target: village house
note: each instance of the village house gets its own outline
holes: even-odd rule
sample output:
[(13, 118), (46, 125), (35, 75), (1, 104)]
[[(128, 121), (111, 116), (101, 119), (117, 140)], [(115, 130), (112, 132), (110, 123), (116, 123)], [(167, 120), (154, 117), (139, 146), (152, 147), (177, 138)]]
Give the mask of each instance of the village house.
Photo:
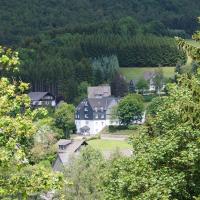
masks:
[(31, 92), (27, 95), (30, 97), (31, 101), (31, 106), (34, 107), (46, 106), (55, 107), (56, 105), (56, 100), (55, 96), (48, 92)]
[(111, 90), (110, 86), (106, 85), (107, 86), (89, 87), (88, 90), (88, 98), (87, 98), (80, 102), (76, 109), (75, 120), (76, 127), (77, 129), (77, 133), (83, 135), (93, 135), (97, 134), (101, 131), (107, 126), (112, 125), (119, 125), (119, 121), (117, 120), (113, 120), (112, 117), (112, 108), (117, 105), (120, 99), (111, 96)]
[(57, 157), (53, 165), (53, 169), (54, 171), (58, 171), (62, 172), (69, 162), (71, 158), (79, 154), (80, 150), (84, 147), (88, 145), (86, 141), (84, 140), (70, 140), (62, 139), (58, 141), (57, 146)]

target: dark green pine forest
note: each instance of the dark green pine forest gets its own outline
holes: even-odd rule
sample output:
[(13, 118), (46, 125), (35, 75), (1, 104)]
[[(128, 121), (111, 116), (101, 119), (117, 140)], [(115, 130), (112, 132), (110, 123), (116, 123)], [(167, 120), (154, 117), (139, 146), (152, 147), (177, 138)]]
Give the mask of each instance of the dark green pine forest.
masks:
[(119, 67), (162, 66), (174, 66), (183, 57), (183, 53), (177, 49), (174, 39), (175, 36), (180, 36), (184, 38), (190, 38), (193, 32), (198, 29), (197, 17), (200, 16), (200, 0), (194, 0), (190, 1), (186, 0), (110, 0), (37, 0), (32, 1), (26, 0), (0, 0), (0, 44), (7, 47), (11, 47), (20, 52), (21, 64), (20, 71), (16, 76), (22, 80), (31, 83), (31, 89), (35, 91), (50, 91), (70, 102), (77, 103), (84, 95), (88, 85), (95, 85), (103, 83), (110, 83), (117, 72)]

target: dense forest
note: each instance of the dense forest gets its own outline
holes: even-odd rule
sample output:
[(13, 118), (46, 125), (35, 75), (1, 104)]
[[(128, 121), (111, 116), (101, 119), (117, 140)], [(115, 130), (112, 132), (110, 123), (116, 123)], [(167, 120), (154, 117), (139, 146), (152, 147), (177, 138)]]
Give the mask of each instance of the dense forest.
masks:
[[(196, 26), (195, 19), (200, 13), (200, 1), (195, 0), (60, 0), (0, 0), (0, 187), (0, 199), (7, 200), (59, 199), (78, 200), (175, 200), (200, 200), (200, 49), (200, 30), (192, 34)], [(110, 124), (97, 135), (85, 135), (76, 137), (75, 122), (76, 104), (86, 96), (87, 86), (110, 83), (116, 93), (115, 97), (122, 97), (116, 106), (113, 100), (110, 105), (102, 106), (94, 104), (95, 110), (98, 106), (102, 112), (101, 119), (94, 117), (94, 126)], [(127, 82), (121, 74), (119, 68), (126, 67), (156, 67), (153, 79), (157, 93), (144, 93), (148, 86), (147, 82), (142, 78), (135, 84), (132, 79), (128, 94)], [(35, 110), (31, 105), (31, 100), (27, 94), (29, 90), (53, 92), (59, 100), (63, 99), (68, 102), (60, 102), (54, 109), (41, 107)], [(161, 90), (164, 83), (164, 66), (175, 66), (176, 73), (171, 83), (167, 85), (163, 94)], [(82, 108), (86, 111), (84, 128), (89, 128), (90, 120), (87, 116), (87, 106), (85, 102)], [(60, 167), (61, 173), (52, 170), (52, 163)], [(145, 123), (134, 123), (143, 118), (144, 113)], [(186, 40), (191, 36), (194, 41)], [(142, 95), (136, 94), (136, 88)], [(185, 63), (185, 55), (189, 57)], [(82, 120), (77, 115), (77, 121)]]
[(77, 103), (80, 99), (80, 97), (84, 97), (87, 86), (105, 83), (111, 83), (117, 72), (117, 68), (121, 67), (148, 66), (174, 66), (183, 56), (182, 52), (178, 51), (173, 37), (178, 36), (189, 38), (198, 25), (196, 18), (200, 13), (200, 2), (196, 0), (191, 1), (167, 0), (162, 1), (154, 0), (130, 0), (122, 1), (116, 0), (109, 1), (105, 0), (101, 1), (79, 0), (75, 1), (69, 0), (57, 0), (29, 1), (23, 0), (15, 1), (13, 0), (7, 1), (2, 0), (0, 8), (0, 44), (6, 46), (13, 47), (20, 52), (21, 64), (21, 69), (18, 78), (30, 83), (33, 91), (52, 91), (56, 96), (60, 96), (69, 102)]
[(200, 13), (199, 9), (200, 3), (198, 0), (189, 1), (187, 0), (135, 0), (109, 0), (79, 0), (75, 1), (71, 0), (33, 0), (35, 1), (21, 0), (16, 1), (14, 0), (1, 0), (0, 11), (0, 43), (7, 44), (15, 44), (21, 41), (25, 36), (33, 36), (39, 32), (51, 30), (55, 28), (61, 28), (72, 29), (77, 26), (90, 24), (91, 23), (113, 21), (118, 20), (126, 16), (131, 16), (139, 22), (139, 24), (147, 24), (153, 27), (152, 21), (157, 22), (159, 26), (164, 27), (172, 31), (180, 30), (190, 34), (196, 29), (197, 23), (195, 23), (195, 19)]

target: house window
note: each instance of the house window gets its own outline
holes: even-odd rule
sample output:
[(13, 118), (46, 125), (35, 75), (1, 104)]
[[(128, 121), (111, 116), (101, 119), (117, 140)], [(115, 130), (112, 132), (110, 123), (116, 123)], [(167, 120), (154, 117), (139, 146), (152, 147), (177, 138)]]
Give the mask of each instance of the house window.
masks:
[(84, 110), (85, 111), (87, 112), (88, 111), (88, 107), (85, 107)]
[(86, 101), (84, 102), (85, 106), (88, 106), (88, 102)]
[(104, 119), (104, 114), (102, 114), (101, 117), (101, 119)]
[(98, 112), (98, 108), (96, 106), (95, 108), (95, 112)]
[(79, 114), (77, 112), (76, 117), (76, 119), (79, 119)]
[(89, 119), (88, 114), (85, 114), (85, 118), (88, 119), (88, 117)]
[(105, 111), (104, 110), (102, 106), (101, 108), (101, 112)]
[(95, 114), (95, 119), (98, 119), (98, 114)]

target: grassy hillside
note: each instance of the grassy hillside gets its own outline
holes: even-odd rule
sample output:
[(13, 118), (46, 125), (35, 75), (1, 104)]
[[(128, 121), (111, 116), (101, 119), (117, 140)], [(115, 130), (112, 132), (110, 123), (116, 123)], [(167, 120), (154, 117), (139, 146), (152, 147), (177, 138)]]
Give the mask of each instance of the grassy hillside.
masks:
[[(120, 72), (125, 76), (127, 80), (133, 80), (131, 79), (138, 80), (141, 78), (143, 78), (144, 73), (147, 72), (152, 72), (157, 68), (149, 67), (144, 67), (140, 68), (139, 66), (139, 68), (135, 67), (132, 67), (128, 68), (120, 68)], [(163, 71), (165, 79), (166, 78), (172, 78), (174, 74), (175, 67), (163, 67)]]

